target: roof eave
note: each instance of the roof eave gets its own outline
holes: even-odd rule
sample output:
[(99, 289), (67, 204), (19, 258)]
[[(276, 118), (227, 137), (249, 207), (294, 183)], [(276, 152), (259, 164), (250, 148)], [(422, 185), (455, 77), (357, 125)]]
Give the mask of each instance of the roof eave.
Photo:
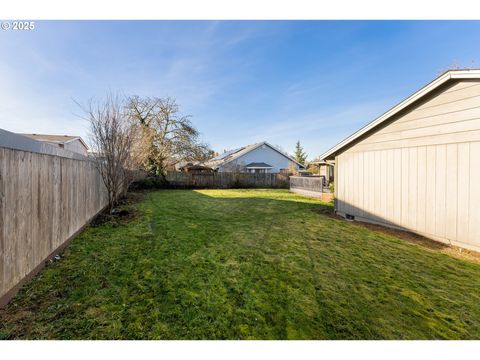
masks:
[(351, 143), (369, 131), (373, 129), (413, 103), (447, 82), (452, 79), (476, 79), (480, 78), (480, 72), (479, 68), (474, 70), (448, 71), (423, 87), (413, 94), (380, 116), (345, 139), (321, 155), (319, 156), (319, 160), (334, 160), (336, 155)]
[(305, 167), (305, 165), (300, 163), (293, 158), (288, 154), (283, 152), (267, 142), (268, 141), (265, 141), (254, 144), (248, 145), (243, 148), (237, 152), (231, 155), (231, 156), (228, 160), (220, 162), (215, 166), (220, 167), (221, 167), (256, 149), (263, 145), (265, 145), (287, 158), (289, 160), (293, 162), (302, 167)]

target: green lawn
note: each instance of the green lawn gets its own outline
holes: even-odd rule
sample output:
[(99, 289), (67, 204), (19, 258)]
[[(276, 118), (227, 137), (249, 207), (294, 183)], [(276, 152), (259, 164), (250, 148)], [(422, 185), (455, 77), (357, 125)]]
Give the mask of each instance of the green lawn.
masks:
[(394, 235), (336, 218), (330, 214), (331, 206), (318, 201), (291, 194), (284, 190), (168, 190), (143, 194), (143, 201), (129, 206), (137, 213), (134, 218), (89, 227), (70, 244), (62, 259), (50, 265), (18, 294), (5, 310), (0, 310), (0, 338), (65, 339), (403, 339), (480, 338), (480, 263), (443, 253), (439, 248), (400, 239)]

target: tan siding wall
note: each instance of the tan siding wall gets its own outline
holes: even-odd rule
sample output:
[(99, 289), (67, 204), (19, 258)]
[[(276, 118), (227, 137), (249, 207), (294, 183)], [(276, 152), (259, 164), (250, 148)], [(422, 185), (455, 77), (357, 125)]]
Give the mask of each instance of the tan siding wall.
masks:
[(88, 151), (81, 142), (80, 140), (76, 139), (76, 140), (66, 143), (64, 146), (65, 149), (71, 151), (87, 156), (88, 155)]
[(107, 204), (107, 196), (106, 189), (98, 172), (91, 161), (85, 161), (56, 156), (4, 148), (0, 148), (0, 298), (40, 264), (50, 254), (73, 235)]
[(327, 167), (322, 165), (319, 168), (319, 175), (321, 175), (327, 177)]
[(480, 186), (480, 136), (480, 82), (462, 81), (429, 99), (394, 122), (368, 137), (337, 156), (336, 163), (338, 167), (337, 196), (337, 210), (342, 213), (349, 213), (361, 219), (401, 227), (427, 236), (434, 239), (474, 249), (480, 250)]

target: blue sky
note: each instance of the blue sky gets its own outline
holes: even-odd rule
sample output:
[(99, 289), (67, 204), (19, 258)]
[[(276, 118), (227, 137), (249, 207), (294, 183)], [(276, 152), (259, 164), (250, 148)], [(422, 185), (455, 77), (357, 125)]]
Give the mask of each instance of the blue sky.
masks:
[(0, 31), (0, 128), (17, 132), (76, 134), (86, 137), (88, 129), (74, 100), (85, 104), (89, 99), (101, 97), (109, 91), (150, 96), (173, 96), (178, 100), (184, 113), (192, 116), (192, 121), (202, 134), (202, 139), (218, 151), (264, 140), (268, 141), (292, 153), (296, 141), (300, 140), (310, 159), (318, 155), (387, 110), (452, 65), (480, 67), (480, 22), (401, 21), (51, 21), (39, 21), (33, 31)]

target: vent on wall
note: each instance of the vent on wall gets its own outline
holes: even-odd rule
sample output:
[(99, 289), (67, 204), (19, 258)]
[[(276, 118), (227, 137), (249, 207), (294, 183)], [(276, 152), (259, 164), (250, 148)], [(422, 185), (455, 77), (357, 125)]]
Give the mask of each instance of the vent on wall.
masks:
[(355, 217), (354, 216), (350, 214), (346, 214), (345, 217), (347, 220), (351, 220), (351, 221), (355, 220)]

